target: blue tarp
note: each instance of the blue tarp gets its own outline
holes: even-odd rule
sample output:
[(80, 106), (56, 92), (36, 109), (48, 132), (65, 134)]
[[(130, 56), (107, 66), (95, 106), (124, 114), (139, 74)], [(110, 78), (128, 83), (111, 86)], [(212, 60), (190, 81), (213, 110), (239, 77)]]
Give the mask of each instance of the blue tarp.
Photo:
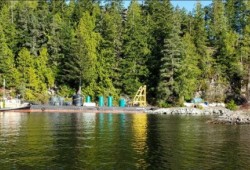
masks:
[(194, 103), (202, 103), (203, 101), (203, 99), (201, 98), (193, 98), (191, 102)]

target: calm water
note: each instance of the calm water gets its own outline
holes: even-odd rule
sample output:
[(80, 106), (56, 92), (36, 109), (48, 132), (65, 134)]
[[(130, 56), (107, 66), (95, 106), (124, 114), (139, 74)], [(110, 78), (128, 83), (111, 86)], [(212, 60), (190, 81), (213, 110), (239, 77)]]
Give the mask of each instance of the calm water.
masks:
[(211, 125), (206, 123), (208, 118), (204, 117), (188, 117), (159, 115), (135, 114), (118, 114), (76, 113), (0, 113), (0, 165), (1, 169), (75, 169), (180, 169), (249, 169), (250, 159), (250, 126)]

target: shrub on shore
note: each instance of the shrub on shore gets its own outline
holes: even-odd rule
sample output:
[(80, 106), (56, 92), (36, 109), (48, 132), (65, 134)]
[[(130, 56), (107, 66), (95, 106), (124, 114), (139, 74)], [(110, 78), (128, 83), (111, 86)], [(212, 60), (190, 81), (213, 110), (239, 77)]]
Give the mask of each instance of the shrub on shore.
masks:
[(226, 108), (232, 110), (236, 110), (237, 109), (237, 105), (235, 104), (234, 100), (230, 100), (230, 101), (231, 102), (227, 103)]

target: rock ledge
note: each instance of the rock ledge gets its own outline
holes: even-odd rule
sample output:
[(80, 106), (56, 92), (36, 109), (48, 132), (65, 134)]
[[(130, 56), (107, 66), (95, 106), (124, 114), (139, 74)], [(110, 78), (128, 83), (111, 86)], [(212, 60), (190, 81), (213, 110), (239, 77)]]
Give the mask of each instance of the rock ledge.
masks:
[(188, 115), (195, 116), (210, 115), (214, 117), (209, 121), (209, 123), (220, 124), (250, 124), (250, 111), (244, 111), (240, 110), (236, 111), (232, 111), (223, 107), (209, 107), (202, 109), (187, 107), (177, 107), (173, 108), (162, 108), (154, 110), (149, 110), (145, 111), (148, 113), (155, 114), (177, 115)]

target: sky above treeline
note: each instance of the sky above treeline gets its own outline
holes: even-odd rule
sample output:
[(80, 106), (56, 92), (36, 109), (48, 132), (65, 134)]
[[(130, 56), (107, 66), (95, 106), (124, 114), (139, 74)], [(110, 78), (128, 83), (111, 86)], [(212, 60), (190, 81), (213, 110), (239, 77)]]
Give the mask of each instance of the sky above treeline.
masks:
[[(171, 4), (172, 3), (174, 7), (179, 6), (180, 8), (184, 8), (188, 11), (192, 11), (194, 9), (195, 5), (197, 2), (197, 0), (171, 0)], [(201, 3), (203, 7), (208, 5), (212, 3), (212, 0), (200, 0), (200, 4)], [(130, 0), (124, 0), (124, 6), (126, 7), (130, 4)], [(142, 3), (145, 1), (142, 0), (138, 0)]]
[[(192, 11), (195, 7), (195, 4), (198, 2), (195, 0), (171, 0), (171, 4), (172, 2), (173, 6), (177, 6), (177, 4), (180, 8), (184, 8), (188, 11)], [(200, 0), (200, 4), (201, 3), (203, 7), (211, 4), (212, 2), (212, 0)]]

